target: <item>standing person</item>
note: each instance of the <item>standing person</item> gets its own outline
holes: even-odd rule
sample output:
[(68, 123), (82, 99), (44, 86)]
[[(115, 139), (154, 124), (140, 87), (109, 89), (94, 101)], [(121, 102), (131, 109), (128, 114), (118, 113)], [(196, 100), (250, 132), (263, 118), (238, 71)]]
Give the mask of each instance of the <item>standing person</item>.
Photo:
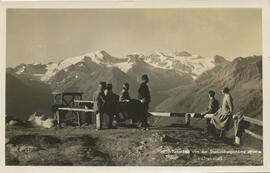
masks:
[(131, 100), (128, 90), (129, 92), (129, 83), (124, 83), (123, 86), (123, 88), (120, 94), (119, 101), (122, 102), (129, 102)]
[(105, 96), (106, 105), (105, 108), (107, 114), (108, 112), (109, 118), (109, 128), (116, 128), (113, 125), (113, 117), (116, 116), (117, 116), (118, 112), (118, 104), (119, 96), (112, 91), (113, 87), (111, 83), (108, 83), (104, 92)]
[(249, 123), (246, 121), (244, 121), (244, 116), (243, 112), (239, 112), (233, 116), (234, 123), (235, 139), (234, 143), (232, 143), (236, 146), (240, 146), (242, 144), (241, 141), (242, 134), (245, 132), (243, 131), (249, 127)]
[(228, 129), (229, 121), (232, 117), (234, 105), (233, 107), (233, 100), (230, 94), (230, 91), (228, 87), (226, 87), (222, 90), (223, 96), (224, 94), (222, 105), (220, 109), (215, 113), (210, 122), (212, 124), (216, 127), (214, 128), (221, 130), (220, 138), (224, 136), (224, 131)]
[(108, 83), (104, 92), (105, 96), (108, 101), (117, 102), (119, 100), (119, 96), (112, 91), (113, 87), (111, 83)]
[[(202, 115), (211, 114), (213, 114), (217, 112), (219, 108), (219, 104), (218, 100), (216, 100), (215, 96), (215, 92), (212, 90), (211, 89), (208, 93), (209, 99), (209, 103), (206, 111), (202, 113)], [(206, 120), (206, 133), (208, 134), (214, 132), (212, 133), (216, 133), (213, 131), (216, 129), (212, 128), (212, 127), (210, 123), (210, 120), (212, 119), (208, 118)]]
[(98, 86), (98, 88), (96, 92), (94, 94), (93, 98), (94, 104), (93, 109), (95, 113), (96, 117), (96, 128), (97, 130), (101, 129), (101, 125), (102, 115), (104, 111), (105, 100), (105, 96), (104, 92), (106, 85), (106, 83), (104, 82), (100, 82)]
[(138, 90), (138, 98), (142, 104), (143, 113), (142, 122), (142, 127), (144, 127), (144, 129), (148, 127), (149, 127), (147, 119), (148, 114), (149, 104), (151, 102), (151, 98), (149, 88), (147, 84), (149, 81), (149, 79), (147, 75), (145, 73), (143, 76), (142, 74), (141, 81), (142, 81)]

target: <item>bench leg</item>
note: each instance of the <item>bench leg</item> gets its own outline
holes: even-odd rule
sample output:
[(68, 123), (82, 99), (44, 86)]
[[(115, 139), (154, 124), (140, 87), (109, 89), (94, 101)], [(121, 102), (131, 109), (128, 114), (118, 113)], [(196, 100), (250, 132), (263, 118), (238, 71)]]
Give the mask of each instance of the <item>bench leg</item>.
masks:
[(96, 113), (96, 129), (101, 129), (101, 114), (100, 113)]
[(190, 114), (186, 114), (185, 117), (185, 124), (186, 126), (190, 126), (190, 118), (191, 118)]
[(77, 113), (78, 126), (81, 126), (80, 113), (81, 112), (77, 112)]
[(59, 111), (56, 111), (55, 115), (56, 114), (57, 125), (60, 126), (61, 120), (60, 119), (60, 115)]

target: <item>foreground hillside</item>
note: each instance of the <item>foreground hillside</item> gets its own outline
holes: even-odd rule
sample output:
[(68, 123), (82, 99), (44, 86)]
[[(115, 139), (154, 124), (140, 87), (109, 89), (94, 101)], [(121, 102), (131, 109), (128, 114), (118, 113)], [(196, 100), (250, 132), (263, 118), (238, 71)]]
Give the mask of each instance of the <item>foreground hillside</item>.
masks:
[[(204, 135), (202, 129), (182, 127), (180, 125), (177, 127), (154, 127), (147, 131), (129, 128), (108, 129), (96, 131), (93, 126), (81, 127), (67, 127), (63, 129), (55, 129), (57, 128), (48, 129), (14, 126), (7, 126), (6, 131), (6, 165), (74, 165), (103, 166), (101, 165), (128, 166), (200, 166), (229, 165), (262, 165), (262, 144), (255, 141), (256, 145), (253, 146), (245, 145), (240, 148), (230, 145), (230, 140), (224, 142)], [(249, 137), (244, 136), (245, 140)]]

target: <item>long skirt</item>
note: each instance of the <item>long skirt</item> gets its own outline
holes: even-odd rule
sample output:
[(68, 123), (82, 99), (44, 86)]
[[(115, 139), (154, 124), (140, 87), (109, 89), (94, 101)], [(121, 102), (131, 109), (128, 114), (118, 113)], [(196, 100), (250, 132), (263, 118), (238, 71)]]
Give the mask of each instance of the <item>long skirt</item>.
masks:
[(232, 115), (227, 112), (222, 111), (222, 109), (219, 109), (218, 112), (215, 113), (210, 122), (210, 123), (214, 125), (216, 129), (222, 130), (226, 130), (228, 128), (229, 122), (232, 117)]

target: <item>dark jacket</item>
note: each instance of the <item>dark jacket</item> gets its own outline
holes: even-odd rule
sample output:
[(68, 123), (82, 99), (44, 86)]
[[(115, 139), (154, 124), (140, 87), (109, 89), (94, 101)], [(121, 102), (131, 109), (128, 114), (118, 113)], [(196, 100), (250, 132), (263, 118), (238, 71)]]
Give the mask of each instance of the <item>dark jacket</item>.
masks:
[(138, 91), (138, 96), (139, 100), (144, 100), (144, 103), (148, 103), (148, 105), (151, 101), (151, 98), (149, 89), (147, 84), (145, 83), (141, 83), (139, 88)]
[(119, 101), (122, 102), (124, 100), (131, 100), (130, 96), (129, 95), (128, 91), (127, 91), (123, 89), (120, 94)]
[(219, 103), (215, 98), (211, 98), (209, 101), (209, 104), (207, 109), (206, 114), (209, 113), (207, 114), (212, 114), (217, 112), (219, 108)]
[(108, 93), (105, 97), (106, 101), (111, 102), (118, 102), (119, 100), (119, 96), (116, 94), (112, 92), (108, 92)]
[(94, 102), (93, 109), (96, 113), (97, 112), (103, 111), (104, 103), (105, 105), (105, 99), (106, 101), (104, 93), (101, 91), (97, 91), (94, 93), (93, 100)]
[(105, 99), (104, 112), (112, 116), (112, 115), (116, 115), (118, 111), (119, 103), (119, 96), (112, 92), (108, 92), (106, 96), (105, 95)]

